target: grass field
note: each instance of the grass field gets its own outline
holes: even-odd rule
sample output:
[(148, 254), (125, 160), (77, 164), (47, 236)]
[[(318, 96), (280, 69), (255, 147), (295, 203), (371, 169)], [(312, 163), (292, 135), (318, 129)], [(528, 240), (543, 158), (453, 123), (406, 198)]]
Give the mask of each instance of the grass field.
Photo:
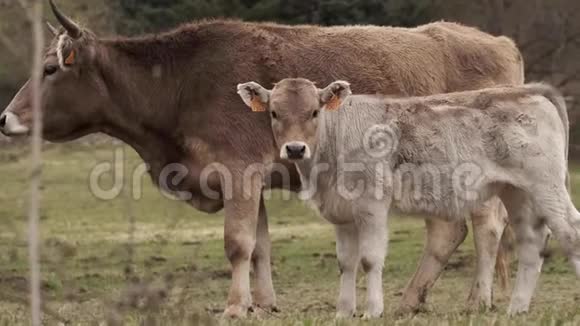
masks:
[[(70, 320), (72, 325), (98, 325), (107, 322), (113, 325), (207, 325), (225, 323), (220, 318), (229, 286), (229, 265), (224, 256), (222, 236), (223, 215), (206, 215), (164, 197), (146, 179), (142, 198), (136, 201), (127, 201), (127, 196), (107, 201), (95, 198), (88, 189), (89, 172), (97, 163), (113, 159), (113, 146), (53, 145), (45, 151), (42, 223), (42, 285), (47, 312), (45, 316), (47, 325), (58, 324), (60, 318)], [(497, 287), (494, 293), (497, 310), (469, 315), (464, 310), (474, 268), (473, 243), (470, 236), (453, 257), (449, 266), (429, 296), (428, 312), (396, 320), (392, 315), (400, 297), (400, 292), (412, 274), (422, 251), (424, 226), (422, 220), (391, 217), (390, 222), (390, 247), (384, 275), (386, 313), (384, 319), (370, 322), (347, 321), (342, 324), (398, 325), (580, 325), (580, 283), (557, 248), (547, 260), (529, 315), (509, 319), (505, 316), (508, 294)], [(332, 228), (297, 200), (283, 201), (279, 192), (267, 203), (273, 244), (274, 280), (281, 312), (273, 314), (257, 311), (250, 320), (231, 322), (242, 325), (325, 325), (334, 323), (334, 304), (337, 293), (338, 273)], [(0, 319), (0, 325), (28, 325), (27, 294), (26, 199), (28, 164), (25, 147), (0, 149)], [(126, 169), (141, 163), (133, 152), (126, 151)], [(580, 168), (573, 168), (573, 187), (580, 190)], [(359, 284), (360, 303), (364, 303), (364, 283), (361, 277)], [(580, 204), (580, 192), (574, 192), (576, 204)], [(130, 223), (130, 211), (136, 220)]]

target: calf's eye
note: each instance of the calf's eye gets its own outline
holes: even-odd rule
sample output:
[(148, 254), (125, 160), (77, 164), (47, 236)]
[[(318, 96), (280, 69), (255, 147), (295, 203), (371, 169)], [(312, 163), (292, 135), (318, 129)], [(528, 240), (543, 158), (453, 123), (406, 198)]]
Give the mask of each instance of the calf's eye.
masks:
[(278, 117), (277, 113), (275, 111), (271, 111), (271, 116), (273, 119), (277, 119)]
[(319, 110), (315, 110), (312, 115), (313, 120), (314, 119), (318, 117), (319, 115)]

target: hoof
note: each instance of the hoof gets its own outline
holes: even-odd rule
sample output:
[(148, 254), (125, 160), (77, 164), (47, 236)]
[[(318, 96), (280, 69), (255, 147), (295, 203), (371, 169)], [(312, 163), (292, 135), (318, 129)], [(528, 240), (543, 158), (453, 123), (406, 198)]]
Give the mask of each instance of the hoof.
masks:
[(381, 318), (383, 317), (383, 313), (382, 312), (378, 313), (375, 313), (367, 312), (363, 314), (362, 319), (365, 320), (369, 320)]
[(336, 314), (335, 318), (340, 320), (349, 319), (355, 318), (356, 316), (354, 311), (338, 311)]
[(274, 305), (265, 306), (259, 305), (257, 307), (262, 310), (267, 311), (271, 313), (278, 313), (282, 311), (274, 304)]
[(272, 316), (280, 312), (280, 309), (275, 305), (265, 306), (265, 307), (261, 305), (255, 305), (252, 310), (254, 311), (257, 317)]
[(395, 310), (394, 315), (398, 318), (412, 316), (416, 315), (420, 313), (429, 313), (430, 311), (427, 305), (426, 304), (422, 304), (418, 306), (401, 305)]
[(275, 313), (276, 312), (280, 312), (276, 304), (276, 298), (272, 297), (268, 299), (263, 299), (255, 298), (254, 303), (255, 310), (260, 311), (258, 310), (263, 310), (269, 312)]
[(516, 316), (518, 315), (527, 313), (529, 310), (529, 301), (519, 298), (515, 298), (510, 304), (507, 311), (509, 316)]
[(416, 307), (413, 307), (405, 305), (401, 305), (395, 310), (394, 315), (397, 317), (406, 317), (408, 316), (417, 314), (418, 310)]
[(261, 290), (263, 291), (259, 291), (256, 289), (257, 290), (253, 292), (252, 298), (253, 296), (253, 302), (254, 306), (260, 307), (264, 309), (269, 309), (272, 307), (276, 307), (276, 296), (273, 290), (267, 291)]
[(241, 306), (242, 305), (232, 305), (228, 307), (227, 307), (223, 315), (224, 318), (235, 319), (243, 319), (247, 317), (247, 315), (249, 308)]
[(508, 316), (513, 317), (520, 315), (522, 315), (528, 313), (528, 307), (518, 307), (514, 308), (510, 307), (508, 310)]
[(469, 314), (474, 313), (482, 313), (491, 312), (495, 310), (495, 308), (493, 305), (483, 302), (471, 302), (464, 308), (464, 312)]

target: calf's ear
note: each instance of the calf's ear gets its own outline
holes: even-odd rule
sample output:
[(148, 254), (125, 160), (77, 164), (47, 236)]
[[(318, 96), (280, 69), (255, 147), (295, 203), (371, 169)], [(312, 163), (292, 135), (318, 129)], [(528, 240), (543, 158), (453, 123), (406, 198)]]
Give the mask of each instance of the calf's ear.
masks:
[(349, 83), (345, 81), (335, 81), (323, 90), (319, 90), (320, 101), (321, 105), (325, 107), (326, 110), (335, 110), (339, 108), (342, 103), (348, 96), (352, 94), (351, 88)]
[(237, 87), (238, 93), (246, 105), (251, 108), (252, 112), (263, 112), (267, 110), (268, 105), (271, 91), (266, 89), (257, 83), (255, 82), (247, 82), (249, 83), (240, 84), (239, 83)]

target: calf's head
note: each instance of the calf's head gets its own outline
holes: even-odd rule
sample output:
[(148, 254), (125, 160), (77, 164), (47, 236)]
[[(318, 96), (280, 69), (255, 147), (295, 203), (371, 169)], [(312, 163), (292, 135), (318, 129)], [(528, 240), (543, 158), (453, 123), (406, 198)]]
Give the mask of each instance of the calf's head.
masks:
[(297, 161), (310, 159), (318, 147), (318, 130), (321, 120), (328, 111), (337, 110), (346, 97), (351, 94), (349, 82), (341, 81), (334, 82), (324, 89), (318, 89), (313, 82), (305, 79), (284, 79), (275, 85), (272, 90), (268, 90), (254, 82), (247, 83), (238, 85), (238, 93), (244, 102), (255, 112), (269, 112), (274, 137), (277, 145), (280, 149), (280, 158)]
[[(62, 141), (79, 137), (92, 132), (99, 119), (99, 110), (106, 105), (106, 87), (94, 63), (97, 51), (97, 39), (90, 31), (82, 29), (74, 22), (59, 11), (51, 0), (50, 4), (56, 17), (62, 26), (60, 29), (50, 28), (55, 37), (47, 48), (43, 58), (43, 72), (41, 84), (41, 110), (43, 114), (44, 138), (53, 141)], [(29, 80), (20, 90), (5, 110), (0, 117), (0, 131), (9, 136), (27, 135), (30, 131), (32, 126), (32, 87)]]

